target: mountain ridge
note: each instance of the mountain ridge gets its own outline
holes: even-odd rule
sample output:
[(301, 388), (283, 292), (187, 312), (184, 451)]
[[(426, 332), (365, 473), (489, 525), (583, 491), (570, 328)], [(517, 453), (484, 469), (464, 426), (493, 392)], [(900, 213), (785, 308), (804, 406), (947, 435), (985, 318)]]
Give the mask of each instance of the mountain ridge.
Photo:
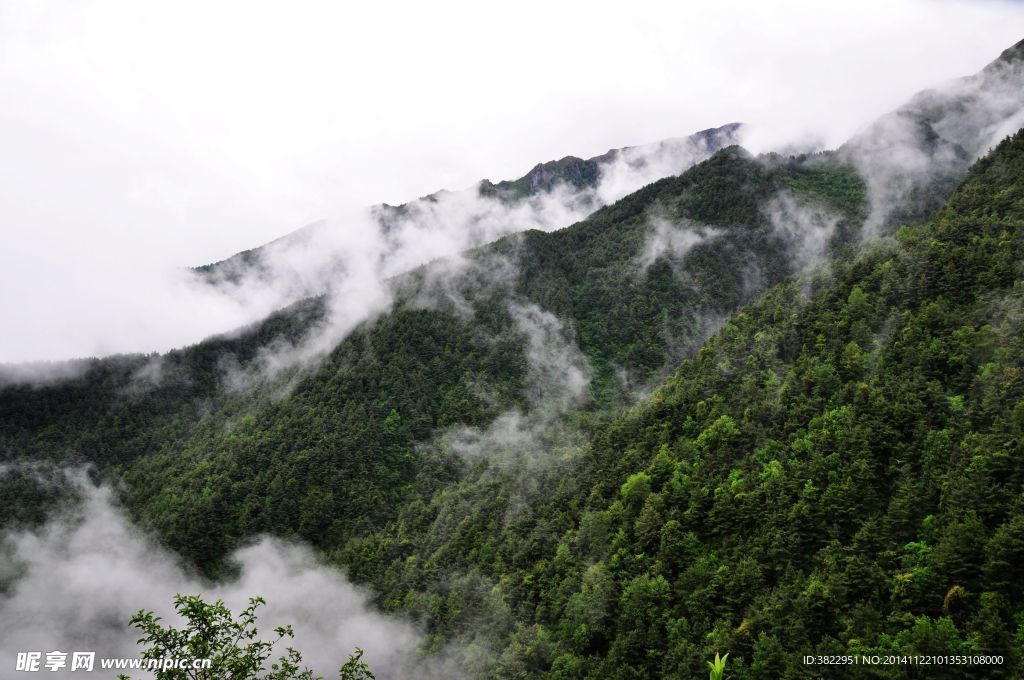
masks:
[[(701, 144), (711, 152), (735, 142), (742, 123), (730, 123), (718, 127), (705, 129), (686, 137), (671, 138), (648, 144), (611, 149), (602, 154), (586, 159), (570, 156), (537, 164), (520, 178), (493, 183), (487, 179), (483, 179), (463, 191), (475, 191), (479, 196), (514, 203), (541, 192), (549, 192), (561, 184), (577, 189), (593, 188), (600, 179), (602, 170), (624, 155), (664, 152)], [(258, 266), (260, 256), (265, 248), (307, 238), (310, 231), (323, 228), (326, 223), (322, 220), (317, 220), (297, 230), (281, 236), (265, 244), (241, 251), (221, 260), (191, 268), (201, 275), (217, 277), (218, 272), (228, 270), (228, 280), (237, 280), (239, 276), (235, 269)], [(439, 196), (448, 193), (459, 193), (443, 189), (399, 205), (383, 203), (371, 207), (386, 231), (388, 218), (405, 213), (416, 203), (436, 202)]]

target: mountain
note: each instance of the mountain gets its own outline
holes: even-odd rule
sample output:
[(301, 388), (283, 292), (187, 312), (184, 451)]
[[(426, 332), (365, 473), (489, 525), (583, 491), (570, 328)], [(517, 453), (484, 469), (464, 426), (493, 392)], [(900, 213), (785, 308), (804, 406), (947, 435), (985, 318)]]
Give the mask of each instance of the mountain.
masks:
[[(323, 292), (347, 270), (344, 253), (348, 248), (344, 234), (353, 229), (352, 220), (358, 220), (364, 243), (367, 229), (375, 231), (380, 239), (377, 266), (392, 276), (436, 257), (455, 255), (458, 251), (482, 245), (504, 235), (529, 228), (549, 230), (566, 226), (655, 180), (681, 172), (739, 139), (741, 126), (735, 123), (664, 141), (614, 150), (587, 160), (571, 157), (538, 165), (520, 179), (493, 183), (486, 179), (463, 191), (440, 191), (398, 206), (383, 204), (371, 208), (366, 215), (338, 221), (320, 220), (264, 245), (238, 253), (224, 260), (193, 269), (201, 280), (230, 295), (261, 286), (271, 288), (280, 295), (280, 305)], [(430, 250), (429, 245), (449, 241), (454, 249)]]
[[(380, 603), (426, 617), (437, 640), (457, 639), (463, 649), (492, 645), (500, 650), (488, 677), (692, 677), (715, 652), (730, 651), (730, 678), (806, 677), (805, 655), (994, 655), (1004, 661), (984, 668), (984, 677), (1020, 676), (1024, 571), (1024, 467), (1019, 449), (1024, 431), (1024, 325), (1020, 280), (1024, 267), (1024, 132), (1019, 132), (980, 162), (927, 225), (902, 228), (897, 236), (835, 261), (830, 271), (779, 285), (737, 314), (645, 402), (593, 430), (572, 456), (518, 469), (474, 469), (454, 490), (407, 506), (385, 531), (349, 544), (336, 558), (380, 591)], [(947, 668), (886, 668), (888, 677), (974, 677), (974, 671), (953, 665)], [(832, 668), (829, 677), (874, 677), (871, 668)], [(445, 586), (432, 586), (442, 569)]]
[(905, 105), (878, 120), (843, 145), (839, 153), (856, 165), (871, 187), (872, 213), (866, 228), (873, 233), (886, 232), (902, 222), (926, 220), (941, 204), (972, 163), (1001, 140), (1024, 125), (1024, 94), (1020, 86), (1024, 72), (1024, 44), (1023, 40), (1009, 48), (978, 73), (917, 94)]
[[(579, 366), (592, 378), (581, 401), (594, 401), (591, 410), (627, 400), (631, 387), (652, 382), (760, 290), (796, 271), (789, 250), (802, 246), (802, 234), (779, 231), (776, 216), (761, 209), (777, 195), (788, 197), (785, 209), (797, 211), (804, 200), (811, 223), (834, 195), (858, 191), (858, 177), (816, 160), (763, 163), (734, 146), (680, 176), (661, 180), (567, 229), (549, 234), (537, 231), (511, 236), (470, 253), (457, 270), (444, 261), (428, 265), (392, 281), (397, 302), (390, 311), (358, 328), (312, 368), (296, 367), (238, 393), (227, 387), (269, 348), (314, 337), (330, 303), (320, 297), (290, 308), (252, 329), (159, 357), (132, 357), (99, 361), (81, 376), (55, 385), (10, 387), (0, 406), (4, 450), (78, 456), (121, 471), (150, 503), (167, 502), (157, 487), (209, 485), (209, 480), (188, 481), (200, 460), (241, 467), (246, 487), (257, 488), (306, 469), (309, 477), (290, 494), (294, 503), (305, 506), (308, 494), (320, 495), (319, 515), (346, 517), (333, 529), (303, 522), (289, 511), (267, 515), (227, 487), (208, 496), (231, 527), (211, 549), (196, 508), (154, 509), (154, 521), (166, 523), (166, 534), (189, 533), (171, 542), (199, 564), (213, 568), (225, 547), (248, 531), (279, 530), (276, 518), (287, 517), (288, 529), (321, 545), (331, 531), (341, 539), (389, 515), (407, 491), (423, 461), (417, 446), (447, 426), (485, 426), (510, 408), (548, 408), (548, 403), (529, 403), (534, 377), (526, 339), (539, 322), (551, 333), (544, 344), (564, 343), (580, 348)], [(290, 382), (287, 399), (272, 401), (277, 386)], [(323, 470), (335, 470), (338, 478), (325, 484)], [(175, 495), (176, 501), (190, 504), (199, 497)], [(828, 171), (828, 177), (812, 183), (806, 179)]]
[[(471, 677), (693, 677), (716, 652), (729, 652), (730, 678), (815, 677), (803, 655), (997, 655), (999, 665), (886, 666), (888, 677), (1020, 676), (1024, 672), (1023, 471), (1021, 276), (1024, 271), (1024, 133), (994, 142), (1022, 111), (1019, 43), (978, 75), (915, 98), (835, 151), (789, 157), (751, 154), (734, 145), (595, 209), (564, 229), (526, 229), (387, 277), (388, 305), (338, 332), (338, 309), (348, 298), (330, 290), (291, 304), (260, 323), (168, 354), (91, 360), (42, 385), (11, 371), (0, 389), (0, 493), (6, 526), (37, 526), (70, 492), (56, 470), (87, 462), (98, 477), (117, 481), (120, 499), (137, 522), (210, 578), (230, 574), (229, 552), (261, 532), (304, 541), (374, 594), (376, 607), (416, 621), (427, 635), (427, 652), (450, 655)], [(598, 200), (617, 171), (639, 157), (626, 150), (590, 161), (571, 159), (539, 166), (520, 181), (479, 186), (489, 207), (533, 200)], [(466, 200), (440, 194), (384, 212), (383, 243), (400, 243), (404, 224)], [(830, 668), (839, 677), (878, 677), (877, 666)]]
[[(443, 600), (455, 619), (431, 619), (438, 638), (459, 637), (465, 647), (497, 638), (501, 649), (492, 677), (550, 673), (549, 677), (691, 677), (715, 651), (729, 650), (732, 678), (803, 677), (808, 671), (800, 655), (1000, 655), (1004, 663), (985, 669), (985, 677), (1018, 677), (1024, 553), (1024, 465), (1019, 454), (1024, 410), (1021, 274), (1024, 269), (1024, 133), (1018, 133), (980, 161), (929, 224), (902, 229), (894, 242), (882, 242), (835, 263), (831, 272), (774, 288), (738, 314), (648, 400), (594, 431), (572, 459), (529, 472), (543, 477), (524, 491), (518, 514), (506, 515), (511, 473), (469, 475), (455, 492), (409, 508), (372, 540), (350, 544), (340, 561), (366, 566), (361, 575), (382, 589), (381, 601), (427, 613), (433, 604), (423, 576), (442, 566), (448, 577)], [(965, 677), (965, 668), (927, 669), (927, 677)], [(870, 677), (870, 670), (832, 669), (837, 677)], [(888, 675), (917, 677), (913, 669), (887, 669)]]
[(618, 162), (633, 170), (646, 170), (654, 166), (666, 165), (676, 170), (668, 174), (677, 174), (690, 164), (693, 157), (712, 153), (722, 148), (738, 143), (741, 126), (738, 122), (703, 130), (687, 137), (667, 139), (653, 144), (615, 149), (586, 160), (571, 156), (555, 161), (537, 164), (530, 172), (516, 180), (493, 183), (486, 179), (480, 183), (477, 190), (482, 195), (495, 196), (508, 200), (518, 200), (542, 192), (550, 192), (563, 184), (576, 189), (594, 188), (608, 175), (621, 170), (615, 167)]

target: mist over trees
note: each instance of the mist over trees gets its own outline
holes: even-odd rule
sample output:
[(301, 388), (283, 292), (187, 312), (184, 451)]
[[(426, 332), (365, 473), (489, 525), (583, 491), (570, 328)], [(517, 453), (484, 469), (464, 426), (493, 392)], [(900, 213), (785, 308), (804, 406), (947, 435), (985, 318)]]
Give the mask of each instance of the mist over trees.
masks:
[[(339, 620), (312, 621), (315, 636), (336, 636), (339, 650), (362, 648), (376, 677), (603, 678), (688, 678), (724, 667), (727, 678), (802, 678), (820, 674), (804, 656), (937, 656), (1000, 661), (828, 668), (836, 677), (1017, 677), (1024, 673), (1024, 296), (1024, 133), (1007, 128), (1024, 106), (1023, 42), (974, 77), (915, 99), (835, 152), (753, 155), (735, 144), (605, 204), (563, 229), (512, 232), (461, 253), (374, 280), (387, 303), (339, 316), (342, 284), (293, 303), (254, 325), (165, 354), (87, 360), (40, 381), (32, 371), (8, 370), (0, 383), (0, 520), (11, 567), (0, 572), (0, 617), (17, 615), (45, 563), (71, 569), (102, 529), (162, 586), (246, 584), (245, 575), (262, 562), (285, 565), (258, 595), (325, 594), (302, 613), (329, 612)], [(539, 187), (600, 188), (599, 168), (583, 161), (539, 166), (531, 181), (480, 186), (490, 201), (518, 200)], [(176, 600), (178, 607), (233, 629), (229, 610), (209, 598)], [(148, 563), (115, 503), (166, 553)], [(145, 611), (136, 618), (152, 644), (168, 632)], [(70, 466), (85, 467), (102, 486), (65, 476)], [(78, 536), (83, 552), (57, 549), (58, 535)], [(395, 208), (391, 222), (415, 218), (415, 208)], [(260, 273), (241, 257), (238, 281)], [(301, 675), (299, 659), (286, 656), (284, 666)], [(262, 646), (246, 659), (269, 659)], [(315, 673), (336, 674), (318, 659)]]

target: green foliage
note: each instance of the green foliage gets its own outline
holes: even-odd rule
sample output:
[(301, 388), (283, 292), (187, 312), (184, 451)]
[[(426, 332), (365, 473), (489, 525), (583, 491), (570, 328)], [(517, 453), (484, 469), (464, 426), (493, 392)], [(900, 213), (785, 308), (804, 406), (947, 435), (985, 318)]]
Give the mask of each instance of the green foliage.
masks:
[(709, 676), (710, 680), (724, 680), (724, 676), (726, 661), (728, 657), (728, 653), (721, 657), (716, 653), (714, 660), (707, 662), (710, 672)]
[(183, 660), (210, 659), (210, 669), (166, 669), (156, 671), (156, 677), (162, 680), (221, 678), (236, 680), (262, 679), (269, 680), (313, 680), (313, 673), (307, 669), (300, 670), (301, 654), (291, 648), (267, 669), (265, 667), (275, 645), (283, 639), (294, 636), (290, 626), (279, 627), (274, 630), (276, 638), (271, 641), (260, 640), (256, 626), (256, 609), (266, 602), (261, 598), (251, 598), (247, 607), (240, 612), (236, 621), (222, 601), (207, 603), (197, 596), (177, 595), (174, 601), (175, 610), (186, 622), (182, 629), (161, 625), (161, 619), (152, 612), (141, 611), (131, 618), (131, 624), (143, 632), (138, 644), (145, 645), (141, 658), (148, 660), (178, 659)]
[[(561, 677), (690, 677), (717, 650), (730, 649), (730, 675), (737, 678), (800, 677), (803, 654), (878, 653), (999, 653), (1008, 661), (991, 674), (1012, 677), (1020, 670), (1021, 591), (1017, 552), (1024, 470), (1016, 453), (1023, 434), (1024, 292), (1013, 274), (1024, 270), (1024, 135), (1018, 135), (977, 166), (930, 225), (836, 260), (828, 275), (778, 286), (739, 313), (643, 405), (598, 427), (571, 471), (559, 466), (532, 473), (537, 493), (523, 492), (522, 511), (506, 520), (507, 505), (487, 502), (496, 493), (511, 493), (516, 477), (469, 476), (453, 491), (402, 513), (393, 528), (337, 554), (345, 564), (362, 564), (405, 539), (398, 527), (425, 527), (402, 563), (382, 559), (375, 583), (389, 601), (428, 616), (419, 599), (431, 591), (428, 564), (489, 575), (515, 620), (543, 627), (545, 653), (531, 660)], [(448, 614), (435, 618), (437, 639), (505, 645), (504, 633), (473, 635)], [(473, 595), (467, 592), (458, 602), (459, 618), (471, 617)], [(892, 677), (912, 677), (903, 668), (891, 668)], [(464, 517), (458, 528), (442, 520)]]
[(357, 647), (350, 657), (342, 666), (339, 673), (339, 680), (375, 680), (375, 676), (365, 662), (361, 660), (363, 655), (363, 650)]
[(0, 527), (15, 528), (31, 528), (42, 524), (49, 515), (77, 497), (75, 486), (70, 478), (56, 466), (45, 462), (39, 462), (29, 465), (15, 465), (5, 470), (0, 468)]
[[(150, 611), (139, 611), (129, 622), (143, 633), (137, 644), (144, 645), (141, 659), (147, 660), (210, 660), (209, 668), (164, 668), (154, 671), (157, 680), (324, 680), (302, 665), (301, 653), (289, 646), (278, 659), (271, 661), (272, 650), (281, 641), (292, 638), (294, 634), (290, 625), (277, 627), (271, 640), (261, 640), (256, 624), (256, 609), (266, 602), (260, 597), (250, 598), (248, 605), (235, 618), (221, 600), (209, 604), (197, 596), (176, 595), (174, 599), (175, 612), (186, 621), (184, 627), (179, 629), (161, 624), (162, 619)], [(362, 658), (363, 650), (357, 647), (340, 669), (340, 680), (374, 680), (375, 676)]]

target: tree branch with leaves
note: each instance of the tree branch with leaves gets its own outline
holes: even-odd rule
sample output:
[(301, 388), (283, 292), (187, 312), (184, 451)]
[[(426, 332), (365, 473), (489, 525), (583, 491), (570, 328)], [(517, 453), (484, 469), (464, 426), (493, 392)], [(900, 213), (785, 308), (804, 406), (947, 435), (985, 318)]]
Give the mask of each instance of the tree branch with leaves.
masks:
[[(165, 659), (195, 660), (210, 659), (209, 668), (161, 668), (154, 671), (156, 680), (324, 680), (303, 664), (301, 653), (289, 645), (276, 660), (271, 660), (275, 646), (284, 640), (294, 638), (294, 632), (290, 624), (273, 629), (274, 637), (268, 640), (261, 639), (258, 632), (256, 610), (266, 602), (260, 597), (250, 598), (247, 607), (235, 618), (229, 608), (220, 599), (210, 604), (197, 595), (178, 595), (174, 599), (174, 609), (186, 622), (181, 629), (162, 624), (162, 618), (150, 611), (140, 610), (129, 622), (143, 633), (137, 643), (144, 646), (141, 659), (161, 661)], [(357, 647), (339, 671), (339, 680), (374, 680), (375, 676), (362, 658), (363, 650)], [(120, 680), (129, 680), (127, 675), (120, 675)]]

